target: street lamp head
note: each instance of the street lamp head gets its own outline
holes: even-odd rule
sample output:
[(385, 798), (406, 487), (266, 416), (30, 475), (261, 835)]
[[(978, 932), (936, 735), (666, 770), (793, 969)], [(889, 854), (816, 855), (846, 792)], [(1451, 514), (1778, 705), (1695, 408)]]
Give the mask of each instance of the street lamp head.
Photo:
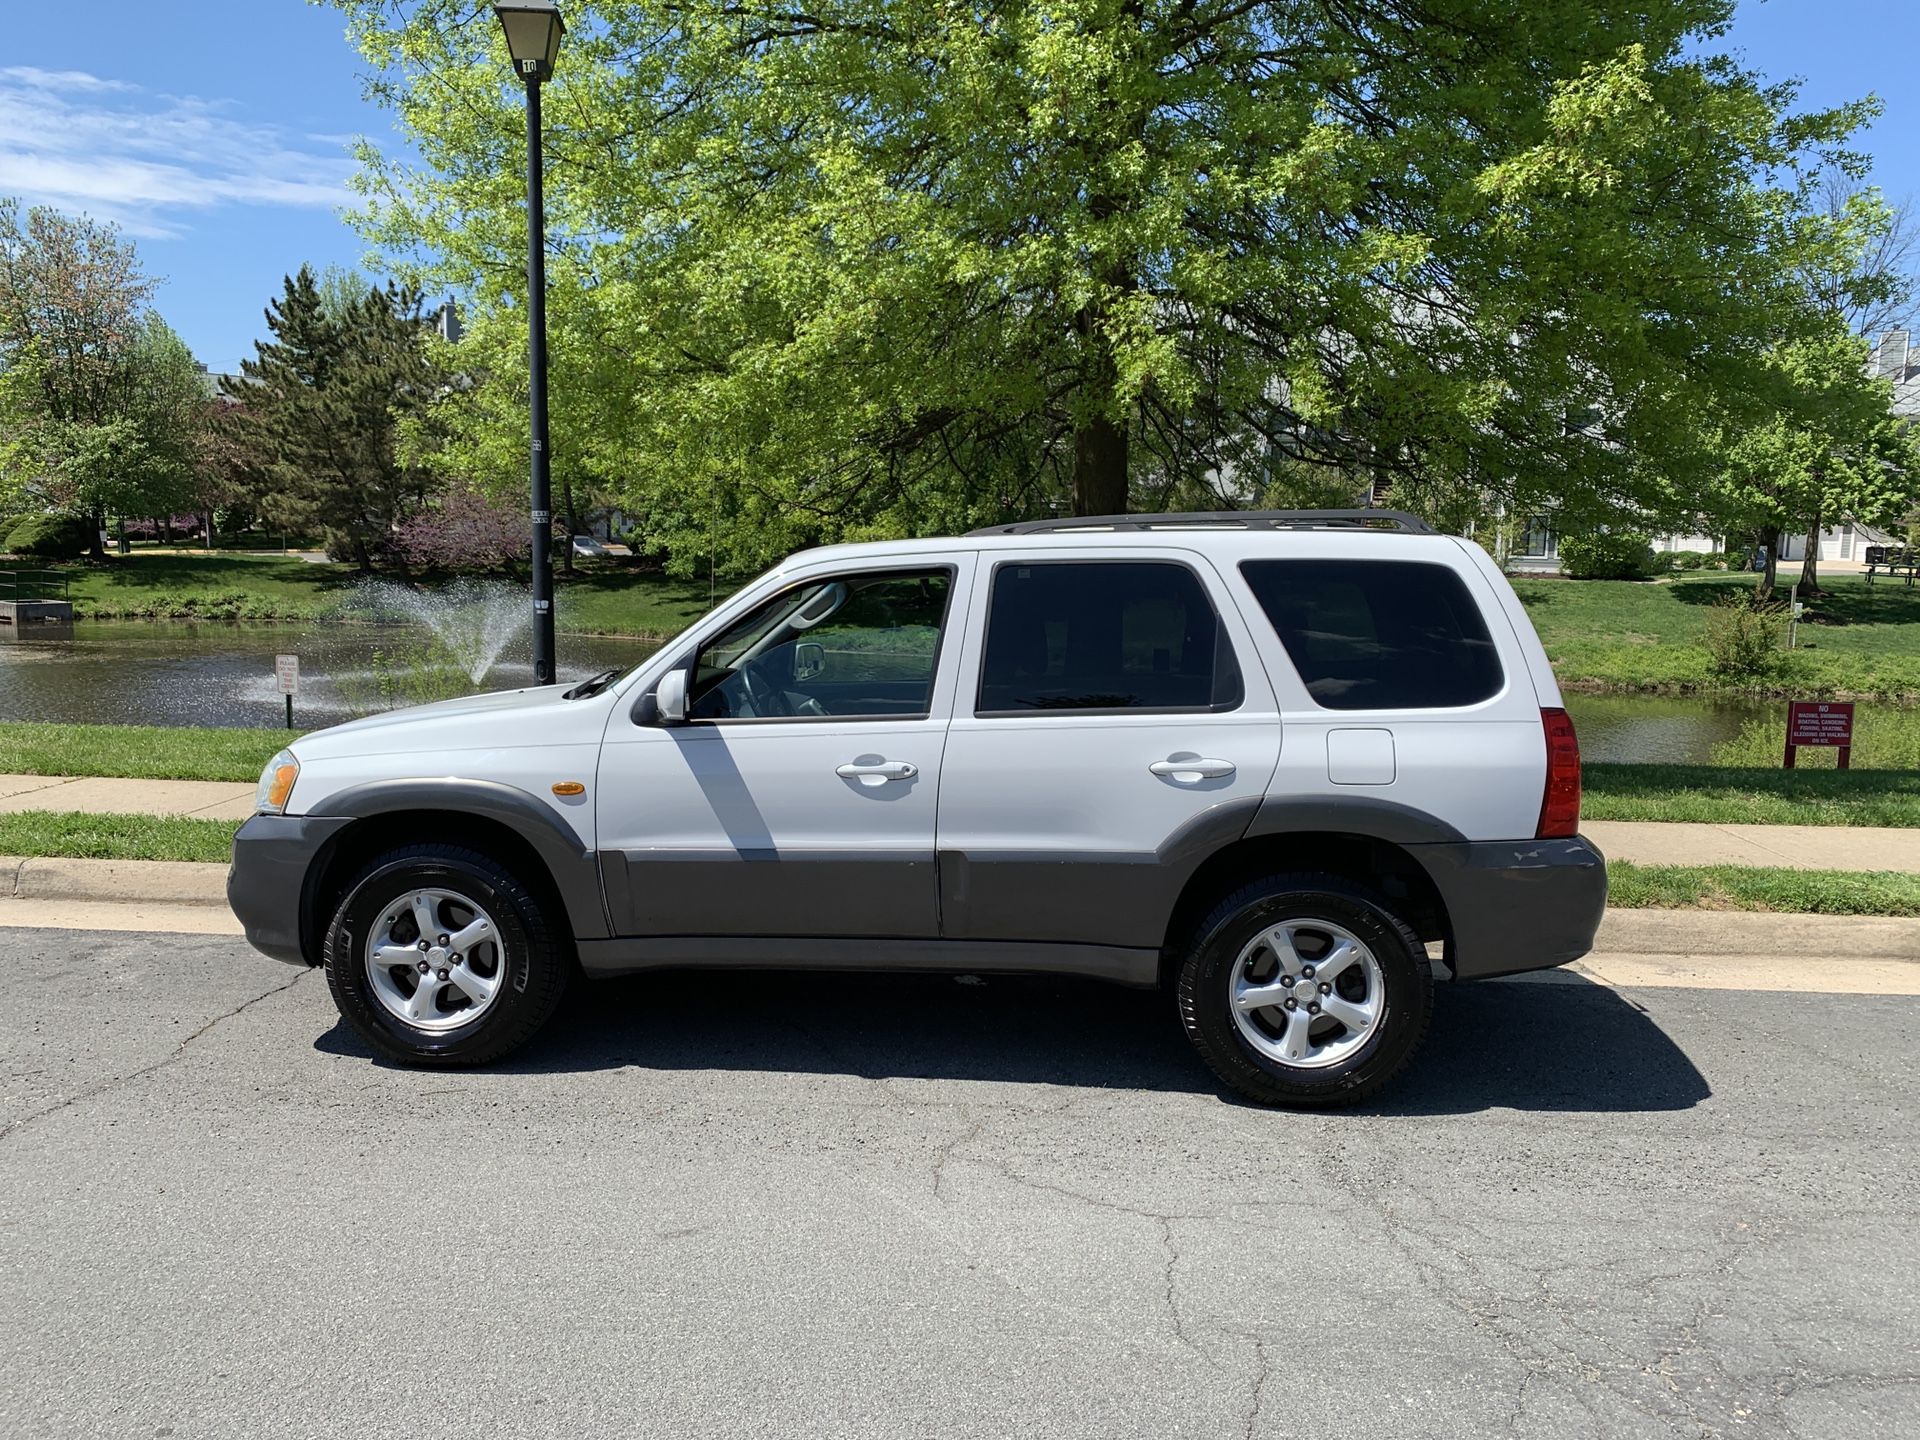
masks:
[(531, 85), (551, 78), (565, 26), (555, 0), (496, 0), (493, 8), (506, 37), (516, 74)]

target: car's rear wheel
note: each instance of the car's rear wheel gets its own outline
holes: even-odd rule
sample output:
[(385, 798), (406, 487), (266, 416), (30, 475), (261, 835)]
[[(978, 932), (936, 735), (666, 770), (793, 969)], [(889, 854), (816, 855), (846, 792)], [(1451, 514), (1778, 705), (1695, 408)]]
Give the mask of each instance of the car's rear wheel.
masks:
[(330, 987), (343, 1017), (382, 1057), (403, 1063), (438, 1066), (478, 1064), (499, 1058), (521, 1045), (550, 1017), (564, 990), (572, 965), (570, 953), (535, 892), (496, 859), (466, 848), (421, 844), (396, 849), (373, 860), (347, 887), (327, 932), (323, 954)]
[(1353, 1103), (1376, 1093), (1408, 1064), (1424, 1036), (1432, 1009), (1432, 974), (1423, 946), (1383, 899), (1344, 879), (1318, 873), (1265, 877), (1224, 898), (1198, 926), (1179, 973), (1176, 990), (1183, 1024), (1199, 1052), (1220, 1079), (1242, 1096), (1267, 1105), (1318, 1106)]

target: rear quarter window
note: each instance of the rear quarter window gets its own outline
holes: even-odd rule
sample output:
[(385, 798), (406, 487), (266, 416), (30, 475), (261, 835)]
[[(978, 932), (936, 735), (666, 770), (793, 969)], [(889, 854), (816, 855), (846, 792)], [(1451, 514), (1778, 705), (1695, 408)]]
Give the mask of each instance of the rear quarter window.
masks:
[(1443, 565), (1411, 561), (1268, 560), (1243, 562), (1240, 569), (1316, 705), (1333, 710), (1445, 709), (1477, 704), (1498, 694), (1504, 682), (1501, 664), (1480, 609), (1457, 572)]

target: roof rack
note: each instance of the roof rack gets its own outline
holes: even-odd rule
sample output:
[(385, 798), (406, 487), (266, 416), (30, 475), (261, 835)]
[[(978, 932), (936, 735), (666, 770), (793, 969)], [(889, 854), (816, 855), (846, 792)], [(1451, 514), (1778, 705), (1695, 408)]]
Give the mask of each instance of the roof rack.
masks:
[(1142, 513), (1120, 515), (1054, 518), (983, 527), (968, 533), (973, 536), (998, 535), (1024, 535), (1086, 530), (1113, 531), (1147, 531), (1166, 528), (1220, 527), (1259, 530), (1314, 529), (1371, 529), (1413, 534), (1435, 534), (1426, 522), (1407, 512), (1389, 509), (1329, 509), (1325, 510), (1291, 510)]

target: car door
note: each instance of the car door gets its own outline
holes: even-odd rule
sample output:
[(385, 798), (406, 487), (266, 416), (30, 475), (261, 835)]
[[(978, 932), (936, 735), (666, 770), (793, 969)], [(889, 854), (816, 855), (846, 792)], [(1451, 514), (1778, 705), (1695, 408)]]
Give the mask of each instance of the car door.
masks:
[(1140, 948), (1159, 947), (1177, 858), (1243, 832), (1263, 796), (1279, 757), (1281, 729), (1274, 698), (1245, 626), (1212, 566), (1194, 552), (1076, 541), (1070, 546), (984, 551), (978, 572), (963, 670), (942, 773), (939, 834), (944, 935), (954, 939), (1089, 943)]
[(610, 915), (623, 936), (936, 937), (939, 929), (934, 843), (939, 774), (959, 656), (948, 635), (967, 611), (973, 555), (962, 553), (801, 572), (771, 588), (766, 597), (682, 648), (676, 662), (690, 667), (688, 723), (674, 727), (623, 719), (611, 725), (601, 754), (597, 819)]

